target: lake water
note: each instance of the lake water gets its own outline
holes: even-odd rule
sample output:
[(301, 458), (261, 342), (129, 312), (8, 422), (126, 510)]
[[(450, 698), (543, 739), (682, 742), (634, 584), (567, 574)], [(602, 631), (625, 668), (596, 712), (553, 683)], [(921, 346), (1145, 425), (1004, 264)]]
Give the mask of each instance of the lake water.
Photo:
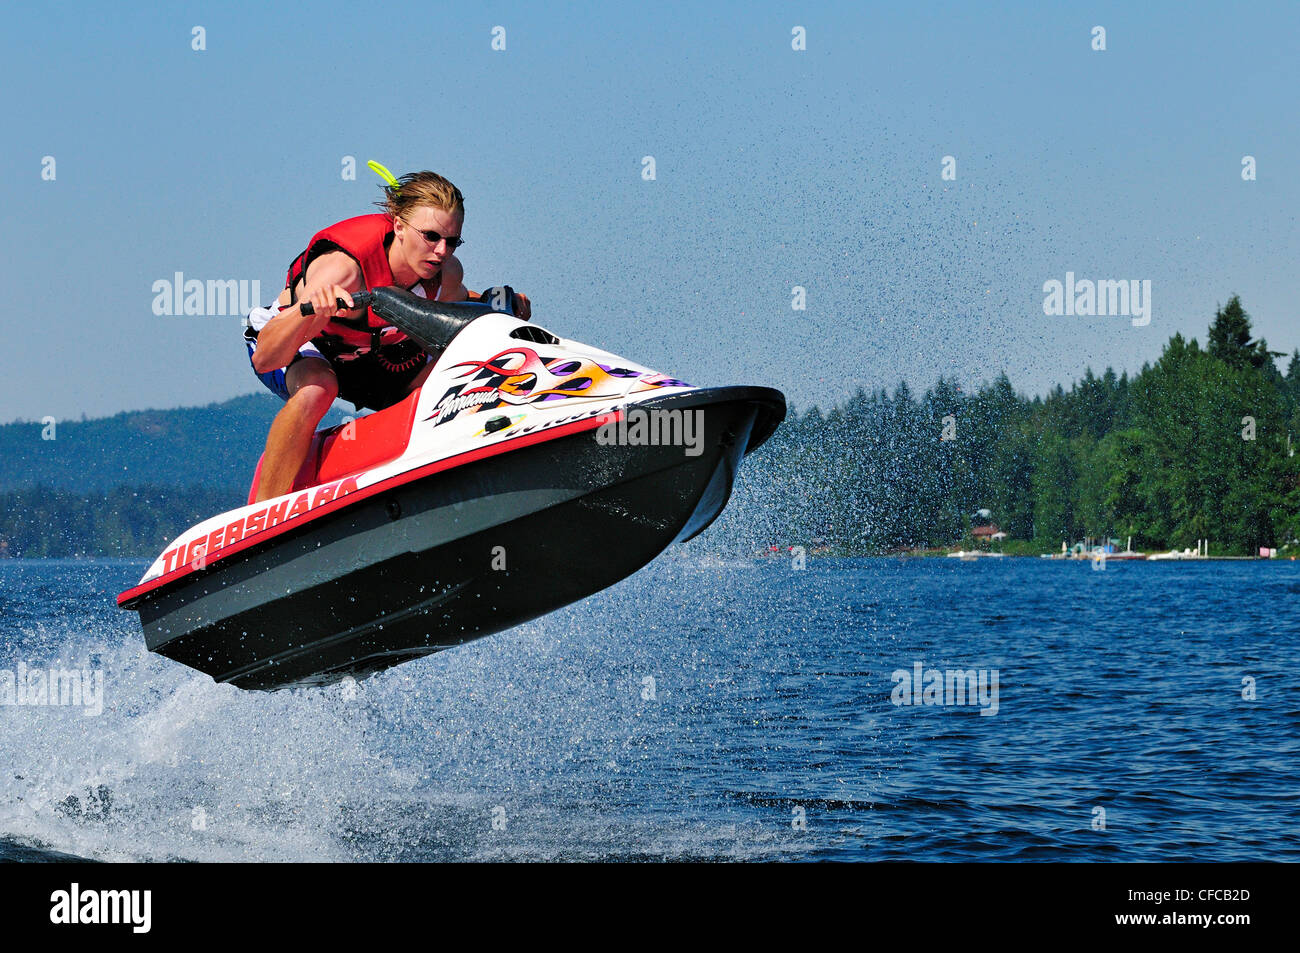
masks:
[[(813, 559), (800, 571), (787, 560), (726, 562), (677, 549), (613, 589), (514, 630), (394, 669), (353, 687), (247, 694), (144, 651), (136, 615), (116, 609), (113, 597), (142, 574), (143, 561), (0, 561), (0, 672), (80, 665), (102, 680), (102, 707), (0, 705), (0, 858), (31, 859), (65, 854), (105, 860), (524, 860), (593, 859), (1074, 860), (1157, 861), (1300, 860), (1300, 562), (1089, 565), (1038, 560)], [(919, 664), (924, 685), (938, 668), (945, 690), (904, 706), (902, 676)], [(946, 669), (974, 672), (986, 692), (962, 699), (946, 692)]]

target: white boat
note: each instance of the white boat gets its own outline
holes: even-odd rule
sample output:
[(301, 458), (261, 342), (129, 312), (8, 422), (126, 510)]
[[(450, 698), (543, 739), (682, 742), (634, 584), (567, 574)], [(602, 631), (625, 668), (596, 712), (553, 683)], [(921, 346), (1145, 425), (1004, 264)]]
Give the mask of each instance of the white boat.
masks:
[(1174, 549), (1167, 553), (1150, 554), (1147, 558), (1151, 560), (1187, 560), (1208, 558), (1208, 539), (1198, 540), (1198, 545), (1195, 551), (1190, 548), (1185, 548), (1180, 552)]

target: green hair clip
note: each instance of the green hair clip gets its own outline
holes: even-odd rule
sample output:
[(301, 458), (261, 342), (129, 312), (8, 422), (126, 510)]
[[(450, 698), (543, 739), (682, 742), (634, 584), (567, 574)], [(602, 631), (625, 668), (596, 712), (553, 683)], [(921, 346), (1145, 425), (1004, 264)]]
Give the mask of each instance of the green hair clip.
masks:
[(400, 191), (400, 185), (396, 177), (382, 164), (374, 160), (369, 160), (366, 165), (374, 172), (395, 192)]

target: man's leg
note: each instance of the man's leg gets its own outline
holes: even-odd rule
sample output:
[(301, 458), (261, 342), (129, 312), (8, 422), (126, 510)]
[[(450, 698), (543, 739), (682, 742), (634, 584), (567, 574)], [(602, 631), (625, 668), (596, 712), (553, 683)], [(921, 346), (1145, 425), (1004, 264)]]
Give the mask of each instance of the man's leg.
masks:
[(408, 386), (406, 390), (407, 395), (412, 393), (423, 385), (433, 370), (435, 365), (435, 361), (429, 360), (423, 367), (417, 375)]
[(257, 502), (284, 495), (292, 489), (293, 482), (305, 461), (315, 429), (338, 395), (337, 377), (327, 361), (319, 358), (305, 357), (294, 362), (286, 372), (286, 384), (291, 396), (274, 420), (270, 429), (258, 485)]

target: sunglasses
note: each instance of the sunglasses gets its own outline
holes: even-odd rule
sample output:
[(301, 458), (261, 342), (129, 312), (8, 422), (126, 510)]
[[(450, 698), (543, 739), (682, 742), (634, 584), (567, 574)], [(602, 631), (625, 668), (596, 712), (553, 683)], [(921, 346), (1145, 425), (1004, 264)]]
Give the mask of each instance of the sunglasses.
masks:
[(436, 231), (419, 229), (414, 226), (406, 219), (401, 220), (419, 234), (431, 245), (436, 245), (441, 241), (446, 240), (449, 251), (454, 252), (456, 249), (465, 244), (464, 240), (458, 236), (444, 236)]

